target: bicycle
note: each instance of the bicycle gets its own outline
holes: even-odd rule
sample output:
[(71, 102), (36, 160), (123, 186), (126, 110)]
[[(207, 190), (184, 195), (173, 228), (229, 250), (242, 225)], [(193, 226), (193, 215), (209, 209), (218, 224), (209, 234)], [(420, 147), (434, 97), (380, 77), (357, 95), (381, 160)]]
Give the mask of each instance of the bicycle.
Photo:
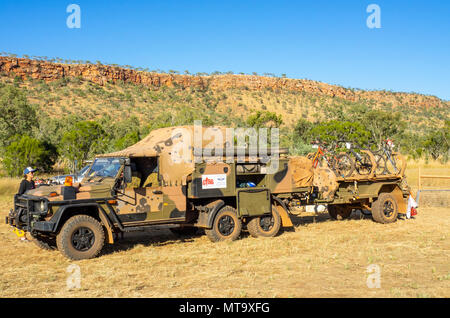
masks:
[(393, 142), (393, 140), (388, 139), (384, 139), (382, 143), (381, 148), (379, 149), (375, 152), (379, 157), (383, 157), (383, 158), (385, 162), (385, 167), (384, 174), (396, 174), (400, 173), (401, 169), (400, 159), (396, 153), (393, 150), (395, 146)]
[(319, 165), (323, 166), (323, 161), (325, 161), (328, 167), (334, 172), (337, 177), (341, 177), (345, 178), (351, 176), (354, 170), (354, 166), (353, 161), (348, 154), (343, 153), (337, 154), (334, 152), (328, 150), (317, 141), (312, 143), (314, 148), (318, 150), (314, 153), (307, 154), (307, 158), (312, 160), (314, 169)]
[[(355, 148), (351, 142), (345, 141), (339, 141), (339, 143), (345, 143), (345, 147), (347, 148), (350, 153), (355, 159), (354, 166), (355, 164), (355, 169), (359, 175), (370, 175), (372, 172), (377, 175), (382, 175), (385, 170), (385, 162), (383, 157), (374, 153), (369, 149), (364, 149), (359, 146)], [(376, 170), (373, 171), (374, 165)], [(353, 150), (357, 149), (357, 151)]]

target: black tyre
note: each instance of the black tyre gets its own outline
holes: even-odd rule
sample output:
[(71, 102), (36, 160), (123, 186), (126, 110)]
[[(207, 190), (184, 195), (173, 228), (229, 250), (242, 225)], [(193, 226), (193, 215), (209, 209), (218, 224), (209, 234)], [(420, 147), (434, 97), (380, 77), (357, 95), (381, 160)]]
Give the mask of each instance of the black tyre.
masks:
[(398, 205), (394, 196), (389, 193), (381, 193), (376, 201), (372, 202), (372, 217), (375, 222), (382, 223), (392, 223), (396, 221), (398, 216)]
[(371, 160), (371, 159), (368, 153), (361, 152), (359, 155), (360, 155), (360, 160), (356, 160), (355, 163), (355, 169), (359, 175), (368, 175), (372, 172), (372, 168), (373, 166)]
[(206, 229), (205, 232), (209, 239), (214, 242), (222, 241), (227, 240), (236, 240), (240, 236), (242, 228), (242, 223), (237, 214), (236, 209), (230, 206), (224, 206), (217, 214), (214, 219), (212, 229)]
[(345, 205), (328, 205), (328, 211), (331, 218), (335, 220), (344, 220), (349, 218), (352, 212), (352, 208)]
[(386, 174), (386, 162), (384, 157), (380, 154), (374, 154), (374, 156), (376, 164), (375, 175), (382, 175)]
[(336, 160), (334, 163), (334, 169), (333, 169), (338, 177), (346, 178), (351, 176), (352, 175), (355, 168), (355, 164), (353, 160), (348, 154), (342, 153), (338, 155), (337, 154)]
[(57, 250), (56, 239), (54, 236), (53, 238), (44, 236), (37, 234), (31, 234), (33, 243), (34, 243), (39, 247), (42, 249), (51, 251), (52, 250)]
[(400, 173), (401, 167), (401, 161), (397, 154), (393, 153), (390, 157), (385, 158), (386, 164), (386, 173), (389, 174), (393, 174), (395, 175)]
[(102, 249), (105, 241), (105, 236), (103, 228), (100, 222), (93, 218), (87, 215), (76, 215), (66, 221), (57, 237), (56, 241), (58, 249), (63, 255), (70, 259), (75, 260), (88, 259), (96, 257)]
[(272, 237), (276, 236), (279, 232), (281, 225), (281, 217), (279, 214), (275, 205), (272, 205), (272, 211), (271, 215), (261, 216), (257, 217), (253, 217), (247, 224), (247, 228), (251, 236), (256, 237)]

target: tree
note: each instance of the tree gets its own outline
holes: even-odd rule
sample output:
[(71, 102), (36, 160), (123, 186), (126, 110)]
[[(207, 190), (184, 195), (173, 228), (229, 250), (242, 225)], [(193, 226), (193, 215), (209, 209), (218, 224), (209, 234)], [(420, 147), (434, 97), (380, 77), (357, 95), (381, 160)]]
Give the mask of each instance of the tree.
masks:
[(250, 127), (259, 128), (263, 127), (274, 128), (279, 128), (283, 123), (282, 116), (270, 111), (255, 111), (257, 112), (249, 116), (246, 122)]
[(405, 125), (401, 117), (401, 113), (390, 113), (382, 111), (376, 110), (371, 111), (367, 112), (361, 121), (362, 125), (370, 132), (372, 141), (380, 147), (384, 139), (391, 138), (395, 138), (395, 136), (399, 136), (405, 129)]
[(30, 166), (35, 167), (44, 172), (50, 171), (57, 157), (56, 147), (49, 143), (44, 141), (44, 142), (26, 135), (24, 136), (20, 136), (16, 135), (13, 140), (6, 148), (4, 152), (3, 164), (5, 169), (10, 176), (21, 176), (25, 167)]
[(423, 148), (426, 154), (431, 156), (435, 161), (441, 157), (444, 162), (447, 162), (450, 150), (450, 120), (447, 120), (444, 128), (434, 130), (428, 133), (424, 138), (423, 143), (422, 141)]
[(314, 125), (314, 124), (304, 119), (299, 119), (296, 124), (294, 128), (293, 137), (294, 140), (298, 140), (302, 142), (303, 143), (309, 143), (311, 140), (310, 132)]
[(310, 134), (313, 139), (318, 139), (323, 142), (330, 144), (334, 143), (338, 141), (348, 141), (364, 147), (368, 145), (370, 137), (371, 136), (369, 131), (367, 131), (363, 125), (357, 122), (341, 121), (334, 120), (326, 122), (317, 124), (311, 129)]
[(74, 165), (79, 170), (82, 166), (84, 161), (88, 160), (89, 157), (106, 149), (106, 141), (107, 137), (101, 125), (93, 121), (82, 121), (75, 124), (74, 128), (64, 133), (60, 145), (60, 153)]
[(3, 136), (0, 140), (0, 146), (4, 147), (10, 144), (14, 135), (30, 135), (32, 128), (38, 125), (35, 108), (29, 104), (25, 94), (21, 89), (9, 85), (7, 86), (0, 87), (0, 132)]

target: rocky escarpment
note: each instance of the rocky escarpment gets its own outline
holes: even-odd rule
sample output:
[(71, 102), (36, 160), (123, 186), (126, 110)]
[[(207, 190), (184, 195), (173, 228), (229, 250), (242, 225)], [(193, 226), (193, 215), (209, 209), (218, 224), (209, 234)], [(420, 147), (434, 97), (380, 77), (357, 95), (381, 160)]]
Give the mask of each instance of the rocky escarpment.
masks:
[(215, 90), (235, 88), (241, 89), (258, 90), (270, 89), (275, 91), (280, 90), (288, 90), (340, 98), (354, 102), (362, 99), (373, 100), (379, 103), (389, 103), (394, 107), (398, 105), (408, 105), (422, 108), (449, 107), (450, 103), (433, 96), (410, 93), (398, 93), (382, 91), (369, 91), (348, 89), (343, 87), (310, 80), (244, 75), (218, 75), (204, 76), (169, 74), (139, 71), (120, 67), (92, 64), (63, 64), (22, 58), (0, 57), (0, 72), (13, 77), (18, 76), (24, 79), (28, 78), (47, 81), (52, 81), (67, 77), (78, 77), (102, 85), (111, 82), (123, 81), (155, 88), (164, 86), (173, 87), (206, 89), (207, 88)]

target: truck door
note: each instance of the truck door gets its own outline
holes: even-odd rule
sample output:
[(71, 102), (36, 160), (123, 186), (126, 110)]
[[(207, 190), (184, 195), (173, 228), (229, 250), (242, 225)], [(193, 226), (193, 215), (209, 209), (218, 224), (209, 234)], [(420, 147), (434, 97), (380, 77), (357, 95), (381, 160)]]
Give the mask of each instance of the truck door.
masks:
[(142, 158), (132, 158), (132, 182), (125, 187), (124, 195), (120, 196), (117, 207), (118, 215), (122, 222), (144, 222), (173, 221), (180, 221), (184, 220), (186, 208), (186, 199), (183, 193), (181, 186), (176, 187), (168, 186), (161, 186), (159, 179), (159, 157), (144, 157)]

